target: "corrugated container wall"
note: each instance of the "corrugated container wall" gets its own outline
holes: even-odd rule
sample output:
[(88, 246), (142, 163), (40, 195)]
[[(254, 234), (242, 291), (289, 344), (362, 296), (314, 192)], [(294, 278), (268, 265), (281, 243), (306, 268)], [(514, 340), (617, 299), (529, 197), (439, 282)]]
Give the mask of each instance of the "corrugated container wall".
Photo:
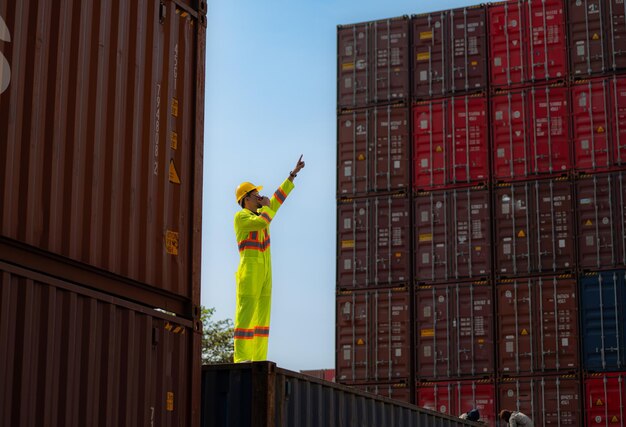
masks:
[[(206, 3), (200, 2), (199, 10), (173, 0), (129, 2), (111, 0), (96, 2), (60, 2), (27, 0), (0, 2), (0, 15), (7, 24), (8, 33), (0, 43), (1, 50), (10, 68), (10, 76), (4, 73), (0, 102), (0, 235), (147, 285), (156, 292), (163, 292), (199, 303), (205, 27)], [(123, 297), (142, 300), (129, 290)]]
[(53, 426), (125, 425), (195, 426), (200, 418), (198, 397), (200, 392), (199, 333), (191, 321), (171, 316), (40, 273), (0, 262), (0, 385), (0, 426), (46, 425)]
[(626, 372), (619, 373), (597, 374), (587, 375), (584, 379), (585, 403), (585, 409), (586, 413), (584, 425), (588, 427), (604, 427), (615, 426), (619, 424), (623, 424), (626, 417), (626, 410), (625, 406), (626, 398)]

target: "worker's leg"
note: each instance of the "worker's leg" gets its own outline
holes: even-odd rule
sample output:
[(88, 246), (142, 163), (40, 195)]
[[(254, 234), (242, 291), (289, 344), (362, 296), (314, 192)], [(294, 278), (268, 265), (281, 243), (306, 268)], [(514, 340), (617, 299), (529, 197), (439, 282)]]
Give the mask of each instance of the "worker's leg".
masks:
[(254, 327), (258, 322), (257, 317), (259, 298), (263, 281), (265, 275), (263, 265), (257, 263), (256, 259), (252, 259), (241, 262), (236, 275), (237, 280), (236, 309), (234, 324), (235, 329), (234, 340), (234, 362), (236, 363), (255, 360), (255, 352)]
[(268, 265), (266, 271), (266, 276), (261, 288), (258, 307), (257, 318), (257, 323), (255, 326), (255, 346), (256, 350), (254, 360), (267, 360), (268, 345), (270, 326), (271, 304), (272, 283), (271, 270), (271, 266)]

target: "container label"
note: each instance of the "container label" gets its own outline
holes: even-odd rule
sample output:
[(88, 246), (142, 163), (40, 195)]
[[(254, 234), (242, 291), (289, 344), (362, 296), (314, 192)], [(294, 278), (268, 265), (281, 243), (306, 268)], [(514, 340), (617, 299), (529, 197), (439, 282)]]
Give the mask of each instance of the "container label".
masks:
[(179, 112), (178, 105), (179, 105), (178, 102), (177, 98), (172, 98), (171, 111), (172, 116), (177, 117)]
[(431, 329), (422, 329), (421, 332), (420, 336), (423, 337), (433, 337), (434, 335), (434, 329), (430, 328)]
[(349, 71), (354, 69), (354, 62), (348, 62), (350, 63), (346, 63), (342, 64), (342, 71)]
[(430, 31), (421, 32), (420, 34), (420, 40), (428, 40), (433, 38), (433, 31), (432, 30)]
[(179, 242), (179, 233), (168, 230), (166, 232), (166, 249), (167, 253), (173, 255), (177, 256), (178, 254)]
[(171, 133), (171, 141), (170, 146), (173, 150), (177, 150), (178, 146), (178, 136), (177, 132), (173, 131)]
[[(10, 83), (11, 74), (10, 65), (8, 61), (4, 55), (0, 52), (0, 94), (4, 92), (8, 87)], [(11, 42), (11, 36), (8, 27), (1, 16), (0, 18), (0, 40), (6, 42)]]
[(174, 411), (174, 393), (172, 392), (167, 392), (166, 403), (166, 410), (169, 411)]
[(430, 53), (428, 52), (424, 52), (422, 53), (418, 53), (417, 56), (417, 61), (422, 61), (429, 60), (430, 58)]
[(343, 240), (342, 243), (342, 249), (349, 248), (354, 248), (354, 240)]
[(432, 233), (424, 233), (419, 235), (419, 242), (427, 242), (432, 241)]
[(175, 167), (173, 159), (170, 160), (169, 171), (169, 180), (171, 183), (180, 184), (181, 182)]

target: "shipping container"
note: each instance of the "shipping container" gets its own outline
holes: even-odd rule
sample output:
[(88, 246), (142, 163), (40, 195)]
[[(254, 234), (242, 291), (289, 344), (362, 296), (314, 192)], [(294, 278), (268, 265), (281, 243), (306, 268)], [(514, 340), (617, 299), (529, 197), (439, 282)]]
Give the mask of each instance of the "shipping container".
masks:
[(609, 174), (582, 175), (578, 178), (576, 184), (577, 197), (576, 204), (578, 231), (578, 261), (580, 268), (592, 271), (626, 265), (626, 254), (624, 250), (626, 235), (626, 175), (623, 171)]
[(533, 87), (535, 86), (497, 94), (491, 97), (491, 120), (493, 152), (493, 179), (497, 182), (528, 179), (538, 175), (549, 175), (566, 174), (572, 167), (569, 131), (569, 122), (568, 89), (562, 86)]
[(407, 284), (411, 275), (410, 254), (410, 228), (409, 201), (404, 195), (390, 195), (368, 198), (343, 200), (338, 204), (337, 269), (337, 289), (375, 288), (382, 286), (402, 286)]
[(398, 401), (378, 396), (346, 386), (320, 380), (276, 367), (273, 362), (257, 362), (253, 363), (211, 365), (202, 367), (202, 415), (201, 426), (206, 427), (263, 427), (267, 426), (286, 427), (295, 426), (328, 427), (356, 425), (366, 427), (403, 426), (434, 426), (449, 427), (479, 425), (470, 422)]
[(622, 70), (626, 68), (626, 13), (623, 0), (567, 0), (569, 22), (568, 26), (569, 30), (570, 65), (573, 78), (584, 77), (609, 71)]
[(406, 383), (383, 383), (379, 384), (350, 385), (355, 389), (364, 391), (382, 397), (393, 399), (394, 401), (398, 401), (406, 403), (411, 403), (410, 389)]
[(486, 182), (489, 180), (489, 163), (487, 98), (483, 95), (464, 95), (418, 103), (413, 108), (413, 154), (414, 170), (413, 185), (416, 190), (429, 190), (438, 188), (453, 187)]
[(413, 47), (413, 99), (420, 99), (479, 91), (487, 87), (487, 62), (486, 17), (484, 5), (463, 8), (412, 16)]
[(408, 189), (410, 185), (410, 156), (409, 109), (396, 106), (384, 106), (355, 111), (351, 111), (338, 115), (337, 123), (338, 145), (337, 197), (346, 197), (372, 195), (372, 193), (389, 192)]
[(418, 193), (414, 199), (414, 273), (416, 283), (432, 283), (464, 279), (477, 279), (491, 277), (491, 228), (489, 191), (485, 188), (464, 188)]
[(488, 6), (491, 74), (489, 83), (493, 86), (516, 86), (552, 80), (562, 80), (566, 79), (568, 62), (566, 38), (565, 8), (562, 0), (543, 0), (541, 1), (511, 1), (492, 4)]
[(582, 409), (583, 405), (579, 379), (577, 375), (563, 375), (559, 376), (548, 376), (514, 377), (502, 379), (498, 385), (498, 401), (500, 410), (519, 411), (525, 414), (531, 418), (535, 427), (558, 426), (579, 426), (582, 422)]
[(517, 277), (523, 275), (572, 271), (575, 267), (575, 243), (573, 201), (573, 183), (567, 179), (545, 179), (505, 184), (500, 184), (494, 191), (494, 249), (496, 261), (496, 274), (501, 277)]
[(481, 417), (480, 419), (487, 425), (493, 426), (497, 425), (495, 386), (493, 380), (478, 379), (480, 380), (447, 381), (437, 382), (422, 382), (417, 385), (417, 402), (418, 406), (454, 416), (458, 416), (472, 409), (478, 409)]
[(0, 396), (0, 426), (48, 425), (70, 426), (105, 425), (148, 425), (179, 426), (198, 425), (200, 418), (200, 327), (190, 321), (119, 299), (58, 278), (0, 261)]
[(505, 280), (496, 283), (496, 313), (498, 356), (498, 370), (501, 375), (527, 375), (551, 371), (576, 372), (580, 367), (579, 353), (578, 312), (578, 283), (572, 275)]
[(206, 3), (165, 0), (158, 2), (130, 2), (114, 1), (60, 3), (54, 7), (50, 1), (25, 0), (0, 4), (0, 15), (6, 23), (9, 39), (1, 42), (2, 52), (11, 68), (7, 87), (0, 93), (0, 184), (0, 235), (145, 285), (141, 294), (134, 288), (122, 289), (120, 296), (142, 302), (148, 293), (166, 293), (199, 304), (202, 174), (205, 61)]
[(409, 94), (409, 77), (410, 57), (409, 42), (410, 30), (408, 16), (338, 27), (338, 49), (338, 97), (337, 101), (339, 110), (361, 108), (383, 103), (406, 101)]
[(494, 329), (492, 295), (492, 288), (488, 282), (469, 282), (427, 286), (421, 286), (415, 290), (416, 366), (416, 376), (421, 379), (436, 380), (466, 376), (471, 377), (485, 377), (493, 374), (495, 366)]
[(410, 340), (410, 296), (407, 288), (366, 291), (339, 292), (337, 296), (336, 335), (336, 381), (343, 383), (366, 382), (388, 382), (408, 379), (411, 373)]
[(326, 381), (335, 382), (335, 369), (319, 369), (315, 370), (301, 370), (300, 373), (306, 375), (312, 376), (316, 378), (322, 379)]
[(584, 378), (585, 400), (585, 426), (590, 427), (610, 427), (618, 425), (624, 425), (626, 414), (626, 372), (602, 374), (589, 374)]
[(596, 273), (588, 273), (581, 276), (579, 280), (581, 303), (582, 346), (583, 366), (589, 372), (621, 371), (626, 365), (626, 270), (615, 270)]

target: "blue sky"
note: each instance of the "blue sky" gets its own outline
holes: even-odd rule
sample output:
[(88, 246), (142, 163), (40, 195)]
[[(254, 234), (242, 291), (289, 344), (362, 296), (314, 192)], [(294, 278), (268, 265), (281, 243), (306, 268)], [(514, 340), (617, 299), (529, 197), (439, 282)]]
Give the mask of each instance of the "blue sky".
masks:
[(269, 196), (287, 176), (302, 153), (307, 165), (295, 180), (296, 186), (272, 223), (273, 301), (270, 341), (268, 358), (282, 367), (293, 370), (333, 368), (335, 347), (336, 169), (336, 30), (337, 24), (348, 24), (478, 4), (477, 1), (453, 0), (209, 0), (208, 5), (204, 171), (202, 273), (202, 305), (216, 308), (216, 319), (234, 318), (235, 296), (235, 273), (239, 257), (233, 231), (233, 217), (238, 208), (234, 198), (234, 190), (242, 180), (265, 186), (263, 193)]

